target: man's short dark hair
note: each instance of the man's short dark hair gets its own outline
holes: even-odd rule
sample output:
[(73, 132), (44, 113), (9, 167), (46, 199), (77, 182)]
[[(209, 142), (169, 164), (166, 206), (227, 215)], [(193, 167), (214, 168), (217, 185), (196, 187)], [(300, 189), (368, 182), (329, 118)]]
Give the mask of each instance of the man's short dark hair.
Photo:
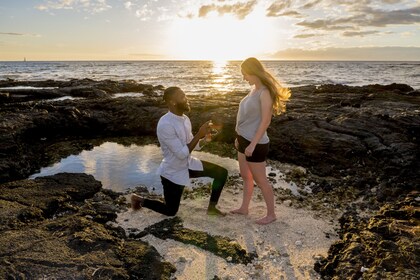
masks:
[(179, 90), (182, 90), (178, 87), (169, 87), (165, 89), (163, 96), (164, 101), (167, 102), (171, 100), (172, 99), (174, 94)]

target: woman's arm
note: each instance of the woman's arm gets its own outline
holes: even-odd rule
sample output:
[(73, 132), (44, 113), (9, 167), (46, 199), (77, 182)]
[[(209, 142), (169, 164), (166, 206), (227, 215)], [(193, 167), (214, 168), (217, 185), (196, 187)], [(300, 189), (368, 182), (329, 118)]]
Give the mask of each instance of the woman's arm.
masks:
[(262, 119), (258, 129), (251, 142), (249, 146), (246, 148), (245, 153), (246, 156), (252, 156), (252, 154), (256, 146), (266, 131), (269, 126), (271, 122), (273, 107), (272, 109), (273, 103), (273, 102), (270, 94), (268, 90), (269, 89), (264, 89), (260, 96), (261, 106), (261, 114)]

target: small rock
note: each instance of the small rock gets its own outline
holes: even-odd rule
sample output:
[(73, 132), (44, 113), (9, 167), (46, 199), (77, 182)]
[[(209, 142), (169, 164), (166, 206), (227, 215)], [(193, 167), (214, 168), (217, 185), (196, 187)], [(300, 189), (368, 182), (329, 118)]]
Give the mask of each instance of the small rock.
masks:
[(314, 260), (318, 261), (323, 259), (324, 257), (320, 255), (314, 255), (312, 256)]
[(182, 263), (186, 263), (187, 261), (188, 260), (184, 257), (180, 257), (178, 260), (178, 262)]
[(302, 246), (302, 241), (299, 240), (295, 242), (295, 245), (299, 247)]
[(225, 259), (229, 262), (231, 262), (232, 261), (232, 257), (230, 256)]
[(284, 203), (283, 204), (287, 206), (288, 207), (290, 207), (292, 203), (292, 201), (290, 200), (286, 200), (282, 202)]
[(306, 169), (302, 167), (299, 166), (299, 167), (294, 168), (291, 173), (293, 173), (290, 175), (297, 177), (302, 177), (306, 175), (307, 173)]
[(368, 269), (370, 268), (366, 268), (362, 266), (360, 271), (363, 273), (370, 270)]

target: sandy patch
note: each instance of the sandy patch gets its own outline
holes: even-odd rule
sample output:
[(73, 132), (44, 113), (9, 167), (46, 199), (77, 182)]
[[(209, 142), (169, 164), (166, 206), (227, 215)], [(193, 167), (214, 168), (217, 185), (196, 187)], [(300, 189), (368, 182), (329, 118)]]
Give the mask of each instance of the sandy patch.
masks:
[[(247, 265), (230, 263), (228, 259), (221, 258), (209, 252), (196, 247), (172, 240), (162, 240), (151, 235), (141, 238), (156, 248), (166, 261), (173, 263), (178, 268), (173, 278), (180, 279), (214, 279), (215, 275), (223, 279), (320, 279), (319, 275), (312, 269), (318, 255), (326, 256), (330, 245), (339, 238), (334, 230), (336, 217), (330, 217), (305, 209), (295, 209), (284, 204), (276, 203), (277, 222), (264, 226), (258, 225), (253, 222), (265, 214), (265, 202), (260, 199), (259, 190), (255, 189), (248, 216), (230, 214), (222, 218), (218, 218), (205, 215), (208, 202), (208, 197), (182, 200), (178, 215), (184, 222), (184, 227), (195, 230), (207, 232), (211, 235), (224, 236), (236, 241), (248, 252), (255, 252), (259, 255), (253, 262)], [(128, 231), (135, 228), (139, 231), (168, 217), (166, 217), (147, 209), (143, 209), (136, 212), (129, 210), (119, 214), (117, 220), (118, 224)], [(222, 194), (219, 204), (220, 209), (227, 212), (239, 206), (242, 194), (228, 187)]]

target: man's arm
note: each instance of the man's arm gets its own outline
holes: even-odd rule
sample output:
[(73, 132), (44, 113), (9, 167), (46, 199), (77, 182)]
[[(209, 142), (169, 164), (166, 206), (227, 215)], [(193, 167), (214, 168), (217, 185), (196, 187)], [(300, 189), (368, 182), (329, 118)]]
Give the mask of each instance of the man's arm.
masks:
[(185, 159), (192, 152), (199, 141), (202, 138), (206, 135), (208, 127), (208, 121), (202, 125), (197, 133), (193, 138), (187, 145), (183, 145), (181, 141), (178, 137), (175, 131), (174, 127), (169, 124), (164, 124), (158, 125), (157, 130), (157, 135), (160, 143), (164, 143), (179, 159)]
[(190, 153), (194, 150), (200, 139), (204, 137), (205, 135), (204, 133), (204, 136), (200, 136), (200, 135), (198, 132), (193, 138), (190, 143), (187, 144), (188, 148)]
[[(190, 153), (195, 149), (195, 148), (201, 139), (206, 136), (210, 127), (209, 128), (209, 123), (212, 121), (208, 121), (202, 125), (197, 133), (192, 139), (189, 144), (186, 145), (188, 146)], [(192, 133), (191, 134), (192, 136)]]
[(171, 152), (178, 158), (181, 159), (185, 159), (190, 153), (189, 147), (186, 145), (184, 145), (178, 137), (174, 128), (174, 127), (169, 124), (165, 123), (167, 124), (159, 124), (157, 128), (157, 135), (160, 143), (163, 144), (168, 147)]

